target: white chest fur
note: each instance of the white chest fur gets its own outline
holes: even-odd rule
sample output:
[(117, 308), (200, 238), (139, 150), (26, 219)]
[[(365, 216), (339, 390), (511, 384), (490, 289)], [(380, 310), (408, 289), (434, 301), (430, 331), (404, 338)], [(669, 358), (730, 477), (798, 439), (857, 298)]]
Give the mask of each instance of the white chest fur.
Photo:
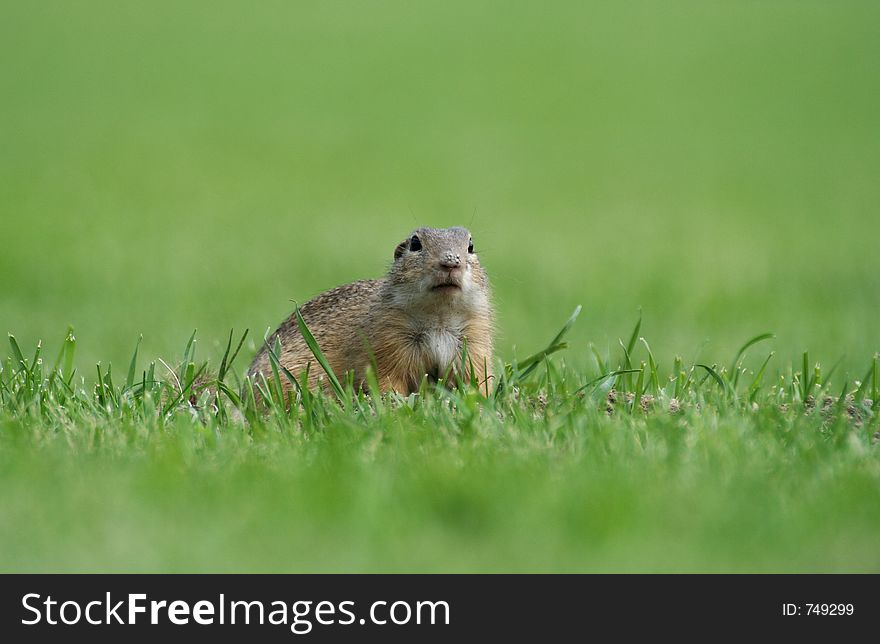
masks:
[(438, 377), (444, 377), (461, 350), (461, 330), (447, 327), (435, 327), (423, 331), (421, 349), (423, 353), (423, 361), (426, 371)]

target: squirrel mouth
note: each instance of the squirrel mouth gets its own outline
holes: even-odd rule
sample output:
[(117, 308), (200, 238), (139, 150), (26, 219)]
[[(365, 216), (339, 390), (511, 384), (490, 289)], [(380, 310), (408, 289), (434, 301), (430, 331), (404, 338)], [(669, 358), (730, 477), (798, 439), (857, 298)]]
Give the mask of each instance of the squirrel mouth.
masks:
[(456, 290), (460, 290), (460, 285), (456, 283), (447, 282), (445, 283), (437, 284), (431, 288), (432, 291), (449, 292)]

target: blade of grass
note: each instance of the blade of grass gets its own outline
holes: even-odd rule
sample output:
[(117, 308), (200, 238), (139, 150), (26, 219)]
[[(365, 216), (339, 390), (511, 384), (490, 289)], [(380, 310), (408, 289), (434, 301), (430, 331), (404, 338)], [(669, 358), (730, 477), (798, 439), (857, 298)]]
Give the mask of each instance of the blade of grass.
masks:
[(183, 365), (186, 365), (192, 361), (192, 357), (191, 353), (194, 353), (195, 337), (198, 330), (194, 330), (187, 343), (184, 352), (182, 362)]
[(775, 338), (775, 333), (766, 332), (755, 336), (742, 345), (736, 354), (730, 366), (729, 371), (730, 375), (734, 373), (741, 358), (749, 348), (760, 342), (770, 339)]
[(683, 367), (683, 361), (680, 356), (676, 356), (674, 360), (673, 372), (673, 376), (675, 383), (673, 397), (677, 399), (680, 397), (682, 387), (684, 383), (684, 379), (685, 375)]
[(19, 367), (23, 369), (27, 372), (28, 368), (27, 363), (14, 336), (12, 334), (8, 334), (9, 343), (15, 360)]
[(719, 385), (725, 393), (728, 393), (728, 385), (721, 377), (714, 368), (704, 364), (696, 364), (695, 366), (702, 368), (707, 371), (707, 374), (713, 378)]
[(748, 391), (749, 395), (749, 401), (754, 402), (763, 380), (763, 377), (767, 366), (772, 357), (774, 356), (775, 352), (771, 352), (764, 361), (763, 363), (749, 387)]
[(854, 397), (855, 402), (861, 402), (865, 395), (868, 383), (870, 381), (875, 368), (875, 364), (873, 360), (864, 377), (861, 381)]
[(222, 358), (217, 377), (218, 381), (224, 381), (226, 374), (231, 367), (233, 363), (240, 351), (248, 335), (248, 330), (247, 328), (241, 337), (235, 350), (229, 358), (229, 353), (231, 346), (234, 329), (231, 329), (226, 349)]
[(318, 362), (327, 375), (333, 390), (340, 402), (344, 402), (345, 398), (344, 390), (338, 379), (324, 355), (302, 316), (300, 309), (297, 304), (295, 310), (295, 314), (298, 326), (301, 334)]
[(648, 354), (650, 371), (651, 371), (651, 384), (653, 385), (655, 394), (660, 392), (660, 388), (658, 370), (658, 365), (654, 358), (653, 354), (649, 345), (645, 338), (640, 338), (640, 340), (644, 345)]
[(37, 372), (37, 368), (40, 364), (40, 360), (42, 352), (42, 341), (38, 341), (34, 356), (31, 363), (30, 370), (29, 370), (32, 374)]
[(633, 393), (633, 403), (630, 409), (631, 413), (635, 409), (638, 404), (638, 400), (642, 394), (642, 389), (645, 378), (646, 363), (643, 360), (638, 371), (638, 375)]
[(807, 351), (805, 351), (802, 356), (802, 364), (801, 383), (802, 387), (801, 396), (802, 401), (806, 401), (809, 391), (809, 382), (810, 378), (809, 371), (809, 355)]
[(98, 401), (102, 407), (106, 406), (105, 405), (105, 400), (104, 383), (101, 371), (100, 363), (96, 363), (97, 377), (96, 389), (97, 393)]
[(878, 403), (880, 403), (880, 396), (878, 396), (878, 389), (880, 389), (878, 385), (878, 359), (880, 359), (880, 355), (875, 354), (873, 361), (872, 388), (872, 402), (873, 400), (872, 408), (875, 409), (878, 407)]
[(69, 327), (63, 345), (62, 351), (63, 357), (61, 358), (62, 372), (62, 378), (71, 378), (73, 373), (73, 366), (76, 348), (76, 339), (73, 331), (73, 327)]
[(567, 348), (567, 343), (562, 342), (562, 338), (568, 333), (573, 326), (582, 309), (582, 305), (578, 305), (572, 314), (561, 329), (551, 341), (546, 348), (530, 356), (517, 365), (519, 372), (513, 380), (512, 385), (522, 381), (530, 375), (538, 365), (551, 354), (561, 350)]
[(642, 322), (642, 310), (643, 309), (639, 308), (639, 316), (636, 324), (631, 335), (628, 343), (625, 348), (627, 356), (631, 355), (634, 349), (638, 339), (641, 326)]
[(551, 346), (559, 343), (564, 336), (571, 330), (582, 309), (582, 305), (578, 305), (575, 309), (562, 328), (553, 339), (550, 344)]
[(136, 368), (138, 353), (143, 336), (141, 335), (138, 339), (130, 364), (126, 380), (126, 389), (129, 389), (133, 386), (136, 372)]
[(575, 390), (575, 395), (594, 385), (599, 386), (597, 385), (609, 378), (618, 376), (627, 373), (636, 373), (641, 370), (636, 369), (629, 370), (618, 370), (602, 374)]

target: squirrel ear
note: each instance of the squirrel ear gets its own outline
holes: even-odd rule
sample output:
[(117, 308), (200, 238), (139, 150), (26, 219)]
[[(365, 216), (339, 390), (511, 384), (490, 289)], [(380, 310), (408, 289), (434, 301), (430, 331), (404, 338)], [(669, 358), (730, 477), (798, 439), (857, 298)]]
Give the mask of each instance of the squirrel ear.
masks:
[(394, 253), (394, 259), (396, 260), (401, 257), (401, 256), (406, 249), (409, 241), (410, 240), (406, 239), (396, 246)]

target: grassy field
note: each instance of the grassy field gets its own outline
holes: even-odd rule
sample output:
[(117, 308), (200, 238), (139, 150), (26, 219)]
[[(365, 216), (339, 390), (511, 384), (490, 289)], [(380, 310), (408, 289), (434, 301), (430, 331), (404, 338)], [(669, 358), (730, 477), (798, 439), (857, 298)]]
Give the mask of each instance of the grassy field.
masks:
[[(880, 458), (871, 437), (878, 431), (876, 353), (880, 348), (880, 75), (880, 6), (872, 2), (639, 2), (627, 3), (260, 3), (3, 3), (0, 42), (0, 330), (14, 333), (28, 369), (10, 346), (0, 379), (0, 564), (2, 570), (880, 570)], [(474, 392), (406, 401), (315, 402), (316, 407), (244, 422), (191, 409), (159, 358), (176, 368), (220, 365), (230, 329), (251, 331), (227, 379), (232, 395), (259, 340), (300, 302), (335, 284), (383, 274), (396, 243), (417, 225), (468, 225), (493, 283), (499, 326), (499, 360), (515, 366), (547, 344), (577, 304), (584, 308), (563, 349), (499, 397), (481, 403)], [(639, 308), (644, 316), (625, 374), (591, 381), (623, 367)], [(153, 362), (158, 383), (150, 392), (135, 385)], [(735, 360), (739, 346), (764, 331), (775, 333)], [(193, 329), (198, 329), (195, 358), (182, 352)], [(142, 335), (134, 377), (127, 383), (132, 351)], [(618, 397), (609, 416), (606, 399), (612, 386)], [(31, 363), (42, 339), (43, 364)], [(223, 397), (222, 408), (247, 408)]]

